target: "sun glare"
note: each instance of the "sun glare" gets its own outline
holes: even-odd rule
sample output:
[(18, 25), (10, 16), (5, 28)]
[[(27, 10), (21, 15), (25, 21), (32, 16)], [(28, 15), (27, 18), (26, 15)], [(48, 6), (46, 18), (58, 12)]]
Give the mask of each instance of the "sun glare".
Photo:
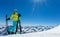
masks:
[(41, 3), (46, 2), (46, 0), (33, 0), (34, 3)]

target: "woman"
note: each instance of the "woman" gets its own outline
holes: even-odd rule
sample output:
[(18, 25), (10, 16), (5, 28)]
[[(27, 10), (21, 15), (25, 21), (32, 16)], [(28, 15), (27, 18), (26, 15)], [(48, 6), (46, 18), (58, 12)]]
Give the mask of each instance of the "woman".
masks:
[[(9, 19), (13, 20), (13, 25), (10, 27), (8, 27), (8, 34), (16, 34), (18, 26), (18, 22), (20, 27), (21, 28), (20, 20), (20, 16), (22, 16), (16, 11), (18, 10), (13, 11), (15, 12), (10, 16), (11, 17), (5, 20), (11, 20)], [(21, 30), (20, 28), (20, 32)]]

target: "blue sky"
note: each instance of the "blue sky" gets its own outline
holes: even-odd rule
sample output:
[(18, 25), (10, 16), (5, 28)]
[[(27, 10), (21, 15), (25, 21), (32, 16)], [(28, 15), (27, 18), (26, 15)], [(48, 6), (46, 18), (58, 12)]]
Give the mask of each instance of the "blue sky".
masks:
[[(7, 14), (9, 18), (10, 16), (13, 12), (15, 8), (19, 10), (17, 11), (22, 15), (21, 18), (21, 24), (24, 25), (30, 25), (28, 24), (33, 25), (38, 25), (36, 24), (46, 25), (54, 25), (58, 24), (56, 25), (60, 24), (60, 0), (0, 0), (0, 24), (5, 24), (5, 15)], [(10, 23), (10, 22), (9, 21), (9, 23)]]

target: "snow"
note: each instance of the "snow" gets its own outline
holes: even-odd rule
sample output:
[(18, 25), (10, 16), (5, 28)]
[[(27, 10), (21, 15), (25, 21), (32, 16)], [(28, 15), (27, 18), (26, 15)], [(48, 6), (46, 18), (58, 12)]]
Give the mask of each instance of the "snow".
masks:
[[(41, 26), (22, 26), (22, 34), (31, 33), (36, 32), (40, 32), (49, 30), (55, 27), (56, 26), (43, 26), (39, 25)], [(0, 35), (9, 35), (7, 33), (6, 26), (2, 26), (1, 28), (0, 26)], [(20, 28), (18, 28), (18, 33), (20, 33)], [(7, 26), (10, 27), (12, 26)]]
[(0, 36), (1, 37), (60, 37), (60, 26), (58, 26), (54, 28), (46, 31), (40, 32), (31, 33), (25, 34), (17, 34), (5, 36)]

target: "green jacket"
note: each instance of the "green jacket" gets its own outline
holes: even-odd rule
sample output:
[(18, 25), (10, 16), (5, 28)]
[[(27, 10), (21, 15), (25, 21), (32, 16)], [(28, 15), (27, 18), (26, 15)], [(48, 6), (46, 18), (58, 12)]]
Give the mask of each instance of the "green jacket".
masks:
[(13, 13), (10, 18), (11, 19), (13, 19), (13, 21), (17, 21), (21, 19), (20, 18), (19, 15), (16, 11), (14, 15)]

